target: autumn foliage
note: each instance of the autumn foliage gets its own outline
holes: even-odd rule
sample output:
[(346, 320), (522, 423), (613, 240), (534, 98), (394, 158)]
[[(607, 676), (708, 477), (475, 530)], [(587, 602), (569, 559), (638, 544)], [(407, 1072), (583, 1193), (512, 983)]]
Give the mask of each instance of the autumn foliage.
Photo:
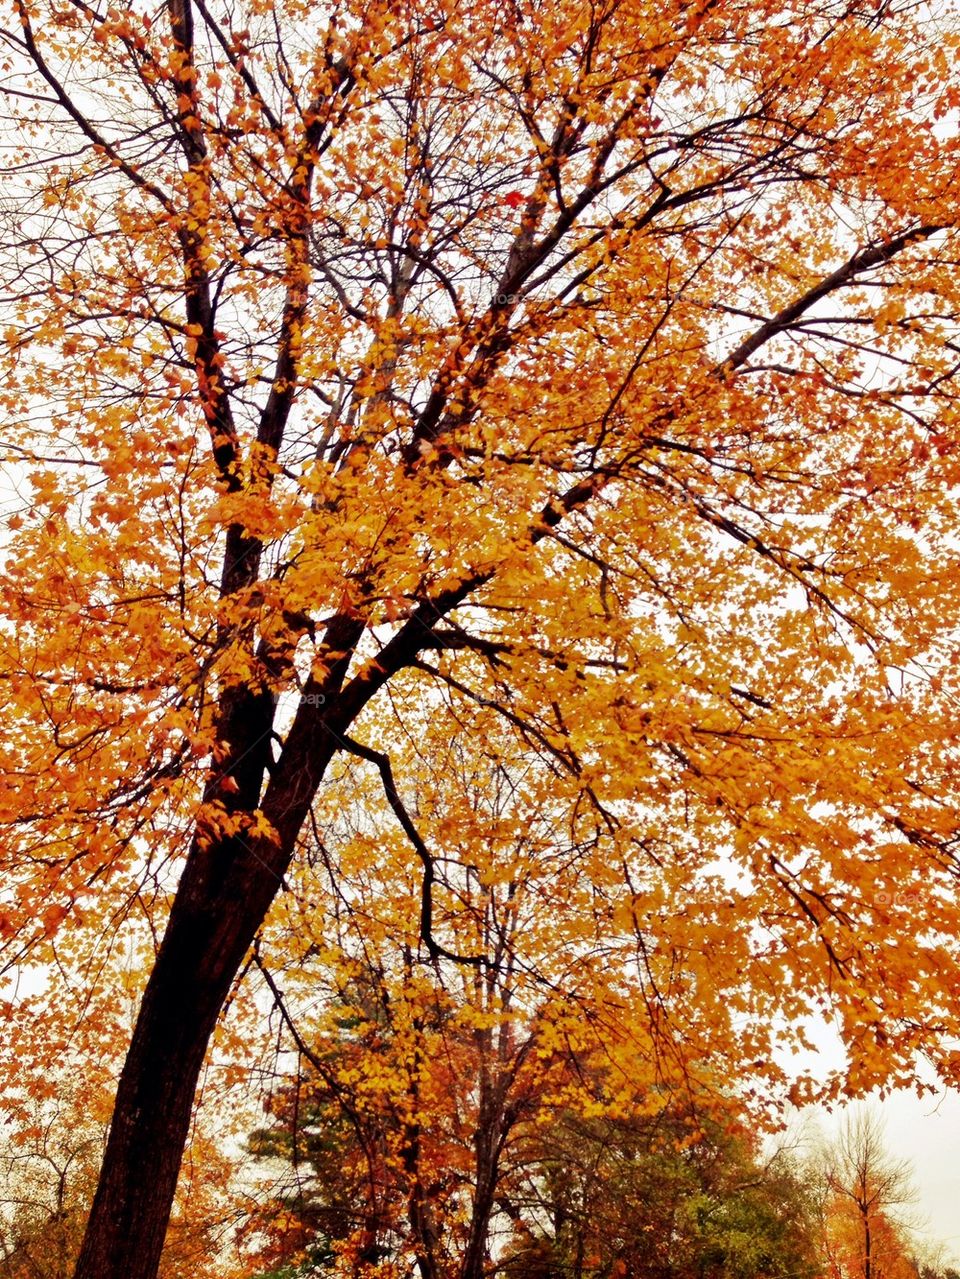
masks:
[[(856, 0), (558, 0), (337, 0), (111, 6), (87, 0), (7, 0), (0, 65), (6, 122), (1, 210), (6, 514), (0, 635), (0, 944), (5, 965), (33, 966), (33, 984), (3, 988), (9, 1090), (34, 1087), (52, 1053), (127, 1054), (77, 1279), (154, 1279), (210, 1037), (243, 1060), (223, 1006), (253, 999), (273, 972), (297, 969), (312, 944), (337, 950), (354, 924), (406, 932), (400, 974), (414, 991), (429, 973), (501, 995), (507, 971), (544, 1061), (565, 1038), (583, 1036), (657, 1086), (738, 1080), (759, 1099), (786, 1085), (783, 1052), (813, 1012), (836, 1018), (850, 1057), (833, 1080), (795, 1079), (794, 1097), (912, 1079), (918, 1055), (956, 1077), (957, 381), (958, 35), (949, 12)], [(363, 896), (374, 864), (395, 887), (388, 903)]]
[(836, 1140), (825, 1152), (822, 1174), (823, 1190), (823, 1236), (824, 1270), (829, 1279), (911, 1279), (920, 1269), (911, 1255), (912, 1208), (917, 1197), (910, 1166), (905, 1161), (893, 1159), (884, 1148), (882, 1124), (876, 1112), (861, 1110), (848, 1114)]

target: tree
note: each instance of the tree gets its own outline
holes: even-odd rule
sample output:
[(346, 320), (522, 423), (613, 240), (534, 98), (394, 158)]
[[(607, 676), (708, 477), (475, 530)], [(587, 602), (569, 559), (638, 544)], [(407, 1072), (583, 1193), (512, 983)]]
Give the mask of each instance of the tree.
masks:
[(828, 1251), (834, 1273), (844, 1279), (908, 1279), (918, 1271), (911, 1261), (903, 1210), (915, 1203), (917, 1197), (909, 1161), (892, 1159), (884, 1148), (882, 1123), (875, 1113), (861, 1108), (846, 1116), (839, 1138), (826, 1153), (824, 1176), (828, 1197), (827, 1215)]
[[(105, 1137), (105, 1125), (78, 1113), (65, 1080), (60, 1080), (54, 1097), (25, 1099), (25, 1113), (21, 1112), (0, 1153), (0, 1167), (3, 1171), (3, 1189), (0, 1201), (0, 1275), (5, 1279), (68, 1279), (75, 1261)], [(7, 1113), (8, 1124), (15, 1115)], [(67, 1123), (63, 1111), (69, 1111)]]
[[(4, 411), (12, 500), (3, 584), (3, 946), (42, 965), (65, 948), (78, 971), (122, 919), (162, 935), (127, 1052), (77, 1279), (154, 1279), (201, 1069), (220, 1012), (299, 853), (316, 796), (336, 757), (355, 750), (380, 770), (416, 708), (446, 703), (466, 744), (496, 715), (550, 771), (556, 810), (609, 838), (637, 890), (637, 942), (673, 955), (673, 1004), (740, 1069), (776, 1074), (761, 1010), (777, 1004), (788, 1025), (814, 1001), (832, 1007), (850, 1048), (849, 1088), (910, 1077), (917, 1052), (951, 1072), (956, 999), (954, 691), (955, 527), (956, 143), (937, 126), (956, 106), (956, 32), (908, 4), (605, 1), (601, 4), (346, 0), (323, 12), (300, 0), (221, 9), (202, 0), (171, 0), (162, 13), (72, 0), (12, 0), (2, 65), (9, 138), (4, 195)], [(426, 957), (443, 958), (431, 928), (435, 856), (411, 845), (424, 879), (418, 929)], [(644, 931), (685, 886), (689, 903), (660, 940)], [(581, 875), (602, 894), (606, 869), (586, 859)], [(473, 864), (492, 874), (481, 841)]]
[[(112, 1093), (105, 1078), (96, 1079), (96, 1066), (88, 1060), (81, 1071), (74, 1062), (49, 1065), (43, 1088), (22, 1096), (18, 1105), (5, 1098), (5, 1141), (0, 1153), (3, 1189), (0, 1193), (0, 1279), (69, 1279), (77, 1260), (104, 1147)], [(229, 1199), (223, 1155), (205, 1132), (192, 1134), (191, 1159), (179, 1186), (160, 1273), (162, 1279), (232, 1279), (241, 1272), (228, 1268), (222, 1247), (233, 1210), (224, 1208)]]
[[(255, 1135), (260, 1153), (285, 1152), (294, 1168), (290, 1186), (251, 1223), (272, 1241), (265, 1258), (271, 1265), (319, 1235), (338, 1257), (359, 1266), (383, 1255), (426, 1276), (477, 1279), (486, 1272), (501, 1201), (515, 1175), (520, 1131), (552, 1121), (564, 1109), (597, 1114), (636, 1104), (663, 1106), (651, 1093), (689, 1084), (695, 1063), (655, 1062), (641, 1009), (626, 995), (624, 977), (638, 941), (610, 915), (628, 889), (612, 883), (600, 903), (582, 894), (583, 859), (601, 853), (550, 822), (550, 794), (536, 786), (535, 759), (524, 770), (491, 725), (486, 770), (460, 750), (440, 709), (417, 736), (418, 749), (429, 748), (410, 807), (418, 814), (414, 837), (426, 858), (440, 839), (431, 933), (438, 955), (416, 954), (424, 887), (404, 856), (402, 823), (376, 834), (378, 859), (371, 860), (367, 788), (377, 773), (367, 755), (332, 792), (350, 791), (360, 819), (323, 813), (323, 846), (308, 848), (276, 919), (272, 946), (258, 941), (254, 960), (269, 987), (289, 1042), (309, 1069), (275, 1094), (274, 1112), (281, 1125)], [(472, 865), (481, 832), (496, 876)], [(322, 912), (315, 909), (328, 876), (337, 894)], [(411, 820), (391, 782), (390, 794), (405, 823)], [(650, 976), (655, 979), (663, 961), (651, 956)]]
[(512, 1279), (563, 1274), (578, 1279), (613, 1276), (669, 1279), (677, 1275), (708, 1279), (811, 1279), (820, 1273), (813, 1198), (808, 1185), (783, 1151), (765, 1163), (743, 1128), (734, 1101), (718, 1106), (715, 1098), (691, 1109), (688, 1100), (671, 1098), (661, 1113), (585, 1121), (569, 1114), (554, 1130), (539, 1133), (538, 1156), (529, 1162), (528, 1216), (501, 1268)]
[[(483, 1272), (523, 1279), (560, 1274), (575, 1276), (641, 1275), (648, 1279), (678, 1275), (748, 1279), (811, 1279), (819, 1273), (813, 1195), (783, 1152), (764, 1164), (746, 1133), (735, 1101), (706, 1096), (697, 1099), (661, 1094), (598, 1116), (561, 1108), (529, 1108), (516, 1126), (495, 1171), (496, 1220), (483, 1220)], [(347, 1262), (350, 1271), (383, 1259), (392, 1271), (406, 1268), (408, 1227), (403, 1195), (378, 1194), (375, 1230), (369, 1229), (371, 1200), (360, 1168), (369, 1169), (366, 1147), (376, 1141), (386, 1151), (399, 1127), (396, 1116), (382, 1110), (357, 1141), (357, 1095), (337, 1097), (331, 1088), (305, 1082), (279, 1096), (273, 1125), (252, 1135), (252, 1149), (260, 1155), (280, 1155), (294, 1163), (287, 1190), (252, 1223), (271, 1237), (264, 1255), (271, 1273), (292, 1273), (318, 1274)], [(447, 1186), (438, 1185), (429, 1198), (438, 1235), (454, 1235), (433, 1252), (433, 1274), (459, 1277), (469, 1270), (469, 1251), (456, 1245), (457, 1223), (450, 1211)], [(462, 1099), (449, 1094), (424, 1123), (434, 1142), (453, 1125)], [(470, 1160), (447, 1158), (442, 1167), (462, 1197), (475, 1196)], [(347, 1243), (357, 1220), (366, 1221), (367, 1252), (361, 1256)], [(479, 1155), (484, 1135), (476, 1128), (464, 1141)]]

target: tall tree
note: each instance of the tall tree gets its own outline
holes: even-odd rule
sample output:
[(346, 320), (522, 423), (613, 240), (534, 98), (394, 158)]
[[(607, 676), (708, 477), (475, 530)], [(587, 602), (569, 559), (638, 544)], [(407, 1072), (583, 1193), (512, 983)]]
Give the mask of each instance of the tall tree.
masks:
[[(493, 724), (484, 761), (465, 755), (441, 706), (416, 737), (425, 758), (415, 791), (404, 798), (389, 783), (395, 826), (370, 830), (381, 765), (365, 749), (348, 772), (356, 815), (321, 810), (324, 843), (307, 848), (269, 935), (258, 940), (255, 956), (290, 1042), (309, 1067), (310, 1080), (295, 1079), (276, 1096), (296, 1175), (290, 1201), (302, 1207), (283, 1215), (281, 1234), (296, 1240), (305, 1225), (323, 1232), (341, 1257), (404, 1256), (425, 1278), (480, 1279), (487, 1266), (498, 1203), (516, 1174), (518, 1132), (551, 1121), (564, 1107), (601, 1114), (620, 1105), (665, 1104), (652, 1095), (707, 1068), (669, 1054), (667, 1032), (653, 1045), (640, 992), (630, 974), (637, 946), (636, 931), (616, 916), (630, 890), (613, 875), (601, 902), (583, 892), (582, 867), (613, 847), (583, 840), (576, 821), (568, 828), (556, 823), (551, 792), (538, 786), (535, 756), (525, 767)], [(436, 872), (430, 885), (432, 954), (418, 934), (425, 888), (404, 846), (408, 832)], [(670, 980), (659, 954), (649, 960), (650, 979)], [(482, 838), (490, 861), (484, 870), (473, 861)], [(304, 1178), (319, 1183), (302, 1206)], [(277, 1145), (270, 1131), (260, 1137), (269, 1152)], [(330, 789), (334, 795), (346, 788), (346, 777)]]
[(822, 1273), (812, 1190), (784, 1150), (765, 1162), (744, 1129), (734, 1101), (718, 1106), (712, 1098), (704, 1108), (674, 1097), (658, 1114), (629, 1114), (614, 1118), (584, 1120), (568, 1114), (557, 1125), (532, 1136), (537, 1155), (529, 1160), (525, 1198), (518, 1194), (518, 1228), (500, 1269), (510, 1279), (532, 1279), (561, 1274), (578, 1279), (668, 1279), (685, 1275), (701, 1279), (810, 1279)]
[(903, 1279), (917, 1272), (910, 1259), (909, 1224), (908, 1210), (916, 1203), (917, 1194), (909, 1161), (892, 1158), (885, 1147), (882, 1122), (875, 1112), (859, 1108), (846, 1116), (838, 1139), (825, 1151), (823, 1176), (827, 1193), (827, 1220), (828, 1254), (834, 1272), (845, 1279)]
[[(543, 760), (560, 810), (611, 839), (626, 868), (640, 966), (667, 899), (690, 893), (661, 950), (697, 1045), (723, 1038), (730, 1058), (766, 1069), (771, 1038), (754, 1012), (779, 1001), (788, 1020), (815, 1000), (833, 1007), (850, 1047), (849, 1086), (909, 1076), (918, 1051), (950, 1073), (957, 990), (952, 632), (956, 603), (957, 142), (939, 125), (958, 105), (956, 31), (910, 2), (685, 0), (339, 1), (323, 11), (306, 1), (111, 6), (98, 0), (9, 0), (2, 69), (7, 121), (3, 200), (5, 437), (11, 492), (2, 598), (3, 944), (9, 958), (90, 954), (131, 913), (162, 935), (127, 1052), (77, 1279), (154, 1279), (200, 1071), (220, 1011), (291, 867), (333, 757), (357, 748), (379, 771), (416, 708), (445, 703), (469, 742), (497, 715)], [(419, 926), (425, 952), (439, 958), (431, 910), (438, 855), (412, 844), (424, 881)], [(606, 861), (584, 857), (583, 891), (603, 895)], [(477, 875), (497, 874), (478, 840)], [(649, 1035), (664, 1026), (652, 1000)]]

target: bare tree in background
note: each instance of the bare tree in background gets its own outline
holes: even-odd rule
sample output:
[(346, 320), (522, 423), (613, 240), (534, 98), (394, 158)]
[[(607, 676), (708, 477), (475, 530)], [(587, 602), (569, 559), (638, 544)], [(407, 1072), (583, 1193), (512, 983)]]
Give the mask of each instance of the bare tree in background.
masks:
[(831, 1249), (834, 1270), (852, 1279), (898, 1279), (907, 1261), (906, 1234), (917, 1225), (911, 1210), (918, 1200), (910, 1160), (892, 1158), (884, 1145), (884, 1123), (876, 1112), (868, 1109), (858, 1109), (847, 1114), (838, 1139), (827, 1148), (824, 1165), (824, 1188), (834, 1216), (847, 1221), (852, 1228), (834, 1233), (837, 1250)]

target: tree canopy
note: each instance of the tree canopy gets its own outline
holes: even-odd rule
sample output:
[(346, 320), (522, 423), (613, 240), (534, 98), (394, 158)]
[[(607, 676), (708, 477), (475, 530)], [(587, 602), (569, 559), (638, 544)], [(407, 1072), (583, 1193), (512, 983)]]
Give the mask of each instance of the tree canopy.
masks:
[[(920, 1054), (950, 1080), (957, 1069), (956, 647), (958, 39), (952, 16), (896, 0), (595, 0), (332, 0), (113, 6), (89, 0), (9, 0), (0, 71), (5, 117), (0, 259), (5, 291), (2, 398), (9, 500), (1, 582), (0, 939), (4, 963), (63, 974), (43, 992), (4, 990), (4, 1016), (21, 1028), (7, 1080), (42, 1079), (36, 1056), (130, 1038), (77, 1279), (154, 1279), (200, 1074), (213, 1032), (257, 944), (276, 954), (298, 915), (327, 928), (335, 908), (304, 888), (333, 833), (353, 825), (325, 873), (345, 912), (359, 905), (342, 878), (381, 858), (406, 867), (409, 964), (493, 972), (485, 911), (517, 954), (527, 942), (568, 1021), (641, 1046), (652, 1077), (748, 1076), (761, 1093), (784, 1079), (777, 1047), (799, 1039), (811, 1010), (835, 1017), (850, 1055), (832, 1090), (911, 1079)], [(129, 946), (150, 972), (131, 1035), (123, 1011), (141, 992), (109, 984)], [(502, 930), (515, 881), (537, 883), (537, 921)], [(352, 812), (373, 787), (386, 799)]]

